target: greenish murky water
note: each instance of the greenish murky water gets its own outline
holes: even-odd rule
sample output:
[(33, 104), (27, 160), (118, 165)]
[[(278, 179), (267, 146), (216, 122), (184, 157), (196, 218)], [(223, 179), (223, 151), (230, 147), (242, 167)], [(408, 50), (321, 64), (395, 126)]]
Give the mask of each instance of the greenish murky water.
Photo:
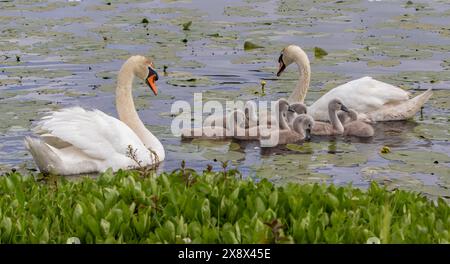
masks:
[[(35, 168), (34, 163), (22, 144), (23, 137), (30, 134), (30, 126), (47, 111), (77, 105), (88, 108), (96, 108), (115, 116), (114, 91), (116, 74), (123, 60), (133, 54), (142, 54), (152, 58), (161, 74), (159, 84), (160, 94), (155, 98), (142, 84), (134, 90), (140, 116), (166, 147), (167, 157), (160, 169), (169, 171), (179, 166), (182, 159), (186, 160), (188, 166), (201, 170), (209, 163), (219, 170), (221, 160), (229, 160), (247, 176), (261, 175), (277, 182), (329, 182), (366, 187), (371, 179), (391, 187), (423, 191), (426, 195), (450, 197), (449, 117), (450, 93), (450, 5), (448, 1), (376, 1), (358, 0), (348, 1), (248, 0), (214, 1), (203, 0), (119, 1), (82, 0), (78, 2), (43, 0), (0, 1), (0, 172), (15, 168), (23, 170)], [(176, 100), (193, 101), (193, 92), (203, 92), (203, 98), (219, 100), (236, 99), (275, 99), (288, 96), (297, 81), (296, 67), (289, 68), (283, 78), (276, 78), (277, 58), (281, 49), (291, 43), (302, 46), (310, 56), (312, 67), (312, 84), (306, 99), (308, 105), (330, 89), (349, 80), (368, 75), (401, 87), (416, 94), (432, 86), (435, 92), (423, 111), (423, 117), (417, 115), (414, 120), (376, 124), (376, 137), (364, 141), (353, 138), (315, 138), (309, 143), (279, 147), (269, 150), (261, 150), (257, 142), (193, 140), (184, 142), (170, 134), (170, 106)], [(314, 46), (323, 49), (329, 54), (321, 58), (314, 58)], [(246, 40), (262, 48), (243, 50)], [(266, 80), (265, 96), (260, 94), (259, 82)], [(382, 146), (389, 146), (392, 152), (388, 154), (379, 153)], [(189, 30), (183, 30), (183, 24), (190, 22)], [(167, 74), (162, 73), (165, 65)]]

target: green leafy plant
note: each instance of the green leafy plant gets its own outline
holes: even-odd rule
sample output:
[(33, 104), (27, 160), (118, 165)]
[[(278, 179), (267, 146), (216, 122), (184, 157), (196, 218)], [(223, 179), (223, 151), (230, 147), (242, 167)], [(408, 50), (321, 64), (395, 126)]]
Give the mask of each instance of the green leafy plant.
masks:
[(265, 179), (240, 179), (240, 174), (223, 163), (220, 171), (214, 171), (212, 165), (200, 174), (188, 168), (184, 161), (179, 169), (171, 173), (163, 173), (156, 177), (142, 177), (140, 170), (119, 171), (115, 173), (108, 171), (95, 178), (81, 177), (75, 181), (57, 176), (57, 189), (52, 181), (37, 181), (33, 175), (21, 175), (16, 172), (11, 172), (0, 177), (0, 243), (7, 243), (448, 243), (450, 239), (450, 205), (442, 199), (432, 201), (418, 193), (399, 190), (389, 191), (373, 182), (366, 191), (350, 186), (340, 187), (322, 184), (290, 184), (277, 186)]

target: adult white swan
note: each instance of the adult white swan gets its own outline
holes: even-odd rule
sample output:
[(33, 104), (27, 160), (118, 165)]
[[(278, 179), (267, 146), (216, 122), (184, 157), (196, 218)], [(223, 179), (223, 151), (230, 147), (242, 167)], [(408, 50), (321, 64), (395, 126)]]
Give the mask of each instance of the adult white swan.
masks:
[[(340, 98), (346, 106), (366, 115), (360, 118), (368, 117), (371, 121), (384, 121), (403, 120), (413, 117), (416, 113), (430, 97), (433, 93), (430, 89), (410, 100), (410, 94), (402, 89), (386, 83), (372, 79), (371, 77), (364, 77), (341, 85), (329, 91), (315, 102), (308, 107), (308, 113), (316, 120), (328, 120), (328, 102), (335, 98)], [(299, 71), (299, 80), (295, 89), (288, 99), (289, 103), (299, 102), (303, 103), (309, 87), (311, 74), (310, 63), (307, 55), (301, 48), (295, 45), (290, 45), (282, 50), (281, 54), (278, 60), (279, 64), (279, 69), (276, 76), (280, 76), (284, 69), (292, 63), (297, 63)]]
[[(25, 137), (25, 145), (32, 155), (41, 172), (49, 172), (61, 175), (66, 175), (97, 172), (102, 172), (109, 168), (116, 170), (137, 167), (137, 160), (144, 166), (152, 165), (159, 161), (164, 160), (165, 156), (164, 148), (160, 142), (143, 124), (136, 111), (132, 95), (132, 84), (135, 76), (145, 81), (152, 91), (157, 95), (157, 88), (154, 82), (159, 79), (151, 61), (142, 56), (131, 56), (123, 65), (118, 74), (116, 93), (116, 107), (120, 120), (106, 114), (99, 110), (86, 110), (79, 107), (68, 108), (53, 112), (42, 118), (33, 130), (40, 137), (36, 138)], [(130, 158), (130, 148), (134, 153), (136, 161)]]

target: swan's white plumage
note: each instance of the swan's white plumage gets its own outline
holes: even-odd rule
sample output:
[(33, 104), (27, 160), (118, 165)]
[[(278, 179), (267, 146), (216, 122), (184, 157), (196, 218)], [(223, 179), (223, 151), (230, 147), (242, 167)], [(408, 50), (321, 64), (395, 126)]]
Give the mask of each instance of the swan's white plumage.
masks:
[[(50, 134), (78, 148), (91, 157), (98, 159), (107, 159), (113, 153), (126, 154), (128, 144), (137, 150), (146, 149), (142, 142), (132, 130), (123, 122), (98, 110), (86, 110), (80, 107), (71, 107), (52, 113), (39, 122), (37, 127), (41, 131), (45, 131), (45, 134)], [(35, 133), (40, 134), (36, 129)]]
[(398, 104), (409, 99), (409, 93), (397, 87), (374, 79), (370, 77), (364, 77), (341, 85), (331, 90), (321, 97), (308, 108), (308, 113), (312, 115), (315, 120), (328, 120), (328, 102), (335, 98), (340, 98), (344, 104), (349, 108), (355, 109), (357, 112), (368, 113), (379, 109), (387, 105)]
[[(33, 130), (38, 135), (45, 136), (42, 143), (48, 145), (47, 152), (51, 151), (59, 157), (61, 164), (50, 164), (49, 171), (54, 170), (60, 174), (64, 174), (76, 164), (90, 164), (89, 169), (91, 172), (98, 171), (103, 171), (110, 167), (114, 169), (132, 167), (137, 166), (136, 162), (128, 157), (128, 146), (131, 146), (136, 153), (137, 160), (142, 161), (142, 165), (152, 165), (155, 160), (153, 154), (148, 150), (137, 136), (125, 123), (98, 110), (88, 110), (78, 107), (72, 107), (53, 112), (43, 118)], [(56, 138), (49, 141), (44, 139), (52, 137)], [(32, 145), (38, 138), (34, 141), (30, 141)], [(61, 144), (63, 141), (68, 145)], [(56, 141), (58, 144), (51, 144)]]
[[(136, 112), (132, 96), (132, 84), (135, 76), (143, 80), (156, 72), (149, 70), (154, 66), (147, 58), (138, 55), (130, 57), (123, 65), (118, 75), (116, 94), (116, 105), (120, 120), (106, 114), (99, 110), (88, 110), (78, 107), (72, 107), (53, 112), (42, 118), (33, 130), (40, 137), (36, 138), (26, 137), (24, 142), (26, 147), (30, 152), (41, 172), (49, 172), (61, 175), (66, 175), (97, 172), (102, 172), (109, 168), (114, 170), (153, 165), (165, 159), (164, 149), (161, 143), (151, 132), (147, 130)], [(148, 83), (156, 94), (156, 86), (152, 83)]]
[[(341, 85), (329, 91), (315, 102), (308, 108), (308, 112), (315, 120), (328, 121), (327, 103), (334, 98), (340, 98), (347, 107), (355, 109), (358, 113), (358, 118), (366, 122), (404, 120), (413, 117), (421, 108), (432, 95), (432, 90), (430, 89), (414, 98), (410, 98), (410, 94), (402, 89), (398, 87), (376, 80), (370, 77), (364, 77)], [(279, 59), (280, 67), (277, 75), (279, 76), (286, 67), (292, 63), (296, 63), (299, 68), (299, 80), (296, 88), (289, 97), (289, 103), (299, 102), (303, 103), (304, 99), (309, 88), (311, 73), (309, 60), (307, 54), (298, 46), (294, 45), (290, 45), (282, 51)]]

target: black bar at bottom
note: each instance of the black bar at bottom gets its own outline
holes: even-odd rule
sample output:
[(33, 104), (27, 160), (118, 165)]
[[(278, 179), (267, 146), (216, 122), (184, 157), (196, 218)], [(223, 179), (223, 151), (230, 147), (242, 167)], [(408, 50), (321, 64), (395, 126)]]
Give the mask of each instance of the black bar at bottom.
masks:
[(23, 258), (33, 261), (55, 262), (62, 263), (66, 261), (82, 263), (86, 261), (101, 260), (103, 264), (107, 261), (127, 263), (134, 260), (138, 260), (142, 263), (154, 263), (159, 260), (165, 263), (307, 263), (320, 260), (342, 261), (358, 263), (377, 262), (382, 264), (386, 261), (404, 261), (408, 259), (419, 261), (421, 260), (429, 262), (434, 258), (449, 259), (450, 255), (450, 245), (0, 245), (0, 255), (2, 259), (9, 258), (15, 261), (19, 261)]

